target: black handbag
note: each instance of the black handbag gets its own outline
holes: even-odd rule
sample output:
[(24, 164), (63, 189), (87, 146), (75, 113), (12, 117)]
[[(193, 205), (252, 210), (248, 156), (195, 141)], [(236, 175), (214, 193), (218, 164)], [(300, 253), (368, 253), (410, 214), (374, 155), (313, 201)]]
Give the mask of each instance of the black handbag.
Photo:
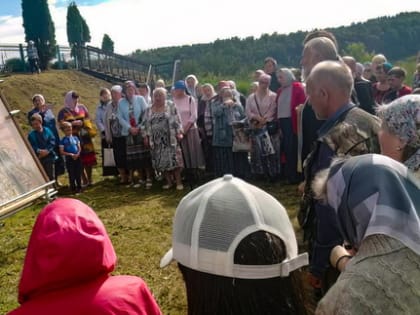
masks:
[(274, 135), (278, 133), (279, 129), (279, 124), (277, 120), (273, 120), (266, 123), (266, 127), (268, 132), (270, 135)]

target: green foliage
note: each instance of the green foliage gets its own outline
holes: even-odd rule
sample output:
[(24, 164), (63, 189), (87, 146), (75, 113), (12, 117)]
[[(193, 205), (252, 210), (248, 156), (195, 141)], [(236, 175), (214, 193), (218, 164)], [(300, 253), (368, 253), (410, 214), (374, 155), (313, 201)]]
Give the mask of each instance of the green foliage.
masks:
[(5, 68), (10, 72), (24, 72), (25, 70), (25, 65), (20, 58), (12, 58), (5, 61)]
[[(243, 78), (256, 69), (262, 68), (264, 57), (273, 56), (278, 62), (279, 66), (294, 67), (299, 68), (302, 49), (302, 43), (308, 32), (299, 31), (288, 35), (276, 34), (264, 34), (259, 38), (249, 37), (242, 39), (235, 37), (228, 39), (219, 39), (212, 43), (159, 48), (146, 51), (138, 50), (132, 55), (144, 62), (151, 63), (181, 59), (180, 79), (190, 73), (207, 76), (213, 76), (226, 78), (234, 76)], [(393, 17), (384, 17), (373, 19), (363, 23), (356, 23), (346, 27), (340, 27), (328, 30), (334, 33), (340, 46), (346, 54), (353, 54), (358, 61), (367, 61), (372, 54), (381, 52), (391, 60), (403, 59), (416, 54), (419, 48), (420, 36), (420, 12), (400, 13)]]
[(25, 32), (25, 41), (27, 42), (30, 40), (34, 41), (38, 51), (40, 65), (42, 69), (46, 69), (50, 60), (54, 58), (56, 50), (55, 28), (50, 13), (47, 0), (22, 0), (22, 11), (23, 25)]
[(342, 54), (343, 56), (346, 55), (354, 57), (357, 61), (363, 63), (369, 61), (371, 61), (374, 54), (372, 53), (368, 53), (366, 50), (366, 46), (362, 43), (352, 43), (347, 45)]
[(114, 51), (114, 42), (110, 37), (108, 34), (104, 34), (102, 41), (102, 44), (101, 49), (105, 51), (106, 52), (113, 53)]
[(90, 31), (88, 26), (85, 20), (81, 15), (75, 2), (71, 2), (68, 7), (67, 12), (67, 33), (68, 41), (71, 47), (78, 46), (83, 46), (91, 40)]

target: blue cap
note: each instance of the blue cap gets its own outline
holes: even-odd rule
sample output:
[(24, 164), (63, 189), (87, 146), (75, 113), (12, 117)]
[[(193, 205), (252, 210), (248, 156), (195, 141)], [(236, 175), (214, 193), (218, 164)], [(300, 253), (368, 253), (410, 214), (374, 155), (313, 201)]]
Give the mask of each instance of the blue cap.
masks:
[(186, 86), (184, 81), (182, 80), (178, 80), (180, 81), (176, 81), (173, 87), (174, 90), (178, 90), (183, 89), (181, 90), (186, 90)]

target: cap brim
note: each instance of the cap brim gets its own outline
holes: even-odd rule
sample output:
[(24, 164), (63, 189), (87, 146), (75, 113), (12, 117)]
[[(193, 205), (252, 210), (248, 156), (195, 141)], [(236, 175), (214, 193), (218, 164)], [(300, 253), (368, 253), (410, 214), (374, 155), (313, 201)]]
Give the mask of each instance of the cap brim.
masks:
[(165, 267), (171, 263), (173, 259), (173, 250), (171, 247), (171, 249), (167, 251), (165, 255), (161, 258), (160, 263), (160, 268), (164, 268)]

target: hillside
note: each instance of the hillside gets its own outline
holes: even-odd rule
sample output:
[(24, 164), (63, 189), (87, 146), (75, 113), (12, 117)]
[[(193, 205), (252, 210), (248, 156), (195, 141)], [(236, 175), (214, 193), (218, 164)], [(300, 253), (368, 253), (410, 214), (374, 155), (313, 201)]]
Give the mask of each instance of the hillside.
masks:
[(42, 94), (45, 98), (47, 103), (51, 104), (55, 114), (57, 114), (64, 104), (64, 95), (70, 90), (76, 90), (81, 96), (81, 103), (85, 104), (93, 115), (99, 99), (99, 91), (101, 87), (110, 87), (110, 83), (92, 77), (78, 71), (66, 70), (50, 70), (39, 75), (23, 74), (16, 74), (1, 78), (5, 81), (0, 84), (0, 89), (8, 102), (11, 109), (17, 109), (21, 111), (17, 117), (24, 131), (29, 131), (26, 118), (27, 113), (32, 107), (32, 103), (31, 99), (34, 94)]
[[(145, 62), (156, 63), (162, 60), (170, 60), (181, 59), (182, 76), (192, 72), (201, 75), (232, 76), (236, 77), (247, 75), (252, 71), (261, 67), (265, 57), (274, 56), (280, 65), (288, 67), (299, 67), (302, 50), (302, 42), (308, 32), (300, 31), (288, 34), (280, 34), (281, 28), (278, 33), (264, 34), (260, 38), (249, 37), (242, 39), (235, 37), (229, 39), (217, 40), (211, 43), (168, 47), (144, 51), (137, 50), (133, 56)], [(395, 16), (386, 16), (372, 19), (362, 23), (355, 23), (351, 25), (327, 29), (336, 35), (339, 46), (339, 52), (343, 55), (350, 44), (361, 43), (367, 53), (383, 53), (393, 62), (404, 59), (410, 56), (416, 55), (419, 49), (420, 35), (420, 12), (412, 12), (408, 13), (402, 13)]]

